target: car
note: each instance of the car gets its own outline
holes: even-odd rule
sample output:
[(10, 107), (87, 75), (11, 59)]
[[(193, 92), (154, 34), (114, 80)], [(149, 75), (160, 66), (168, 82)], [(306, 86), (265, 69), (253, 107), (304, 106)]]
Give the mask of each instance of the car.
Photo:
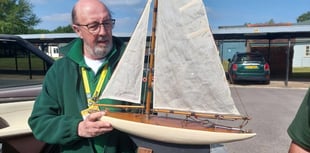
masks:
[(270, 66), (261, 53), (257, 52), (248, 52), (240, 53), (238, 52), (233, 55), (232, 59), (228, 59), (229, 64), (228, 65), (228, 78), (230, 83), (233, 84), (237, 82), (244, 81), (257, 81), (262, 82), (266, 84), (270, 84)]
[(25, 40), (18, 36), (10, 35), (0, 34), (0, 96), (0, 103), (19, 101), (32, 100), (37, 96), (41, 89), (41, 84), (43, 80), (45, 74), (54, 61), (54, 59), (50, 57), (29, 42)]
[(53, 146), (46, 144), (35, 139), (32, 134), (27, 122), (28, 118), (30, 115), (35, 99), (41, 90), (44, 77), (46, 73), (53, 63), (54, 59), (50, 57), (36, 46), (18, 36), (14, 35), (0, 34), (0, 152), (6, 153), (36, 152), (51, 152)]

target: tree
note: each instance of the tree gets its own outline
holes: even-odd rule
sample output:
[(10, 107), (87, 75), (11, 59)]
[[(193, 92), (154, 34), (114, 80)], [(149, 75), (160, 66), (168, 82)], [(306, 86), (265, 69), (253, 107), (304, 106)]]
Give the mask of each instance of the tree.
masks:
[[(268, 21), (263, 23), (255, 23), (252, 25), (271, 25), (275, 24), (275, 22), (273, 18)], [(244, 22), (244, 26), (247, 26), (252, 24), (249, 22), (245, 23)]]
[(50, 33), (50, 31), (46, 29), (30, 29), (29, 32), (29, 34), (37, 34), (46, 33), (44, 34), (49, 33)]
[(59, 26), (55, 29), (54, 30), (40, 29), (33, 29), (29, 30), (29, 33), (33, 34), (46, 33), (74, 33), (74, 32), (70, 24), (66, 26)]
[(274, 24), (275, 24), (275, 23), (274, 19), (271, 19), (267, 22), (265, 23), (271, 25)]
[(60, 26), (56, 28), (56, 29), (51, 32), (54, 33), (73, 33), (74, 32), (70, 24), (66, 26)]
[(23, 33), (25, 34), (29, 33), (34, 26), (41, 22), (41, 20), (32, 12), (32, 8), (33, 6), (26, 0), (1, 0), (0, 3), (0, 11), (1, 9), (0, 18), (0, 33), (11, 34), (19, 34)]
[(304, 13), (297, 18), (297, 23), (304, 22), (305, 21), (309, 21), (310, 19), (310, 11), (309, 11), (305, 13)]

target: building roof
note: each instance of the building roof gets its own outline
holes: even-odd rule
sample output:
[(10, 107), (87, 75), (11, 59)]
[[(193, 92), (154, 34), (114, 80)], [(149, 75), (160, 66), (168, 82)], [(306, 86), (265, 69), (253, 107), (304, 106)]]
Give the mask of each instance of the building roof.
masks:
[[(310, 38), (310, 24), (286, 24), (282, 25), (276, 24), (271, 26), (269, 25), (265, 25), (261, 26), (257, 25), (245, 26), (223, 26), (216, 29), (212, 29), (213, 37), (214, 35), (215, 40), (232, 39), (281, 39), (286, 38), (284, 39), (295, 38)], [(79, 37), (74, 33), (56, 33), (52, 34), (29, 34), (17, 35), (32, 42), (33, 43), (37, 43), (46, 41), (53, 42), (66, 42), (70, 41), (74, 38)], [(131, 34), (129, 33), (117, 33), (117, 32), (113, 35), (124, 38), (129, 39)]]
[(286, 24), (288, 25), (268, 26), (231, 26), (221, 27), (217, 29), (213, 29), (212, 31), (215, 39), (219, 40), (220, 39), (268, 39), (299, 38), (309, 38), (310, 36), (310, 25), (302, 24), (291, 24), (293, 25)]
[[(26, 34), (16, 35), (18, 36), (29, 41), (33, 43), (67, 43), (71, 41), (73, 39), (78, 37), (79, 36), (75, 33), (50, 33), (46, 34)], [(126, 40), (130, 38), (130, 34), (120, 33), (114, 33), (114, 35), (125, 39)]]

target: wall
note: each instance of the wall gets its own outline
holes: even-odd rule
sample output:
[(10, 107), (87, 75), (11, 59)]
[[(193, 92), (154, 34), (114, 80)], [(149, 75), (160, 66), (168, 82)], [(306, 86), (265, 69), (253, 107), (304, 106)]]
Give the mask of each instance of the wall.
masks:
[[(262, 53), (268, 61), (270, 66), (271, 76), (272, 77), (277, 77), (284, 76), (286, 75), (287, 63), (287, 58), (286, 54), (288, 47), (286, 46), (272, 46), (269, 48), (270, 47), (251, 47), (251, 50), (254, 50)], [(289, 74), (293, 73), (292, 72), (293, 47), (290, 48), (289, 65)], [(269, 50), (270, 49), (270, 52)]]
[(310, 67), (310, 44), (308, 43), (303, 43), (299, 44), (296, 44), (294, 47), (293, 65), (293, 67), (299, 68), (297, 67)]

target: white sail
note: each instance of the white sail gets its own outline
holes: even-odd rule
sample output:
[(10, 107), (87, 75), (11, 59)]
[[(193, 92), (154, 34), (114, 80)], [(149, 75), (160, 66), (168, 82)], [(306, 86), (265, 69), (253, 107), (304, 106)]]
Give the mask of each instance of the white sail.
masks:
[[(225, 73), (221, 64), (219, 56), (208, 21), (205, 8), (202, 0), (158, 0), (158, 10), (156, 32), (155, 61), (154, 74), (154, 93), (153, 104), (154, 108), (163, 109), (187, 111), (206, 113), (227, 114), (240, 115), (233, 101), (228, 84), (225, 77)], [(124, 53), (105, 90), (100, 98), (107, 98), (136, 103), (140, 103), (143, 71), (147, 31), (151, 1), (146, 2), (146, 6)]]
[[(237, 128), (230, 127), (225, 125), (222, 127), (229, 127), (221, 131), (221, 125), (214, 124), (210, 122), (212, 126), (207, 128), (204, 117), (199, 117), (194, 120), (181, 115), (180, 111), (217, 114), (229, 117), (231, 115), (240, 115), (234, 104), (226, 78), (212, 34), (210, 30), (205, 9), (202, 0), (159, 0), (154, 3), (154, 8), (157, 9), (157, 17), (154, 72), (153, 93), (153, 104), (154, 110), (160, 112), (157, 114), (148, 114), (147, 109), (145, 114), (128, 112), (108, 112), (100, 119), (112, 124), (115, 129), (140, 137), (161, 142), (161, 145), (172, 144), (203, 145), (244, 140), (255, 136), (257, 134)], [(146, 29), (140, 28), (148, 20), (145, 16), (149, 6), (149, 0), (147, 6), (144, 11), (141, 19), (129, 43), (125, 53), (122, 58), (107, 87), (105, 88), (112, 88), (105, 91), (102, 97), (123, 100), (138, 103), (141, 89), (143, 62), (144, 61), (141, 54), (145, 52), (145, 48), (139, 45), (145, 44), (145, 39), (141, 37), (146, 35)], [(165, 109), (175, 114), (170, 116), (169, 113), (160, 113), (161, 111), (155, 109)], [(134, 64), (141, 64), (139, 67)], [(139, 68), (139, 72), (135, 71)], [(241, 119), (237, 116), (234, 117)]]
[(135, 103), (140, 103), (141, 101), (142, 81), (143, 73), (144, 59), (146, 44), (147, 31), (150, 11), (151, 0), (148, 1), (139, 21), (126, 48), (122, 57), (112, 76), (102, 94), (100, 97), (100, 99), (106, 98), (125, 101)]
[(207, 113), (232, 114), (239, 115), (232, 98), (228, 84), (226, 80), (224, 71), (221, 64), (219, 56), (208, 22), (205, 8), (202, 0), (159, 0), (158, 5), (158, 12), (156, 34), (154, 88), (154, 108), (173, 110), (177, 110)]

